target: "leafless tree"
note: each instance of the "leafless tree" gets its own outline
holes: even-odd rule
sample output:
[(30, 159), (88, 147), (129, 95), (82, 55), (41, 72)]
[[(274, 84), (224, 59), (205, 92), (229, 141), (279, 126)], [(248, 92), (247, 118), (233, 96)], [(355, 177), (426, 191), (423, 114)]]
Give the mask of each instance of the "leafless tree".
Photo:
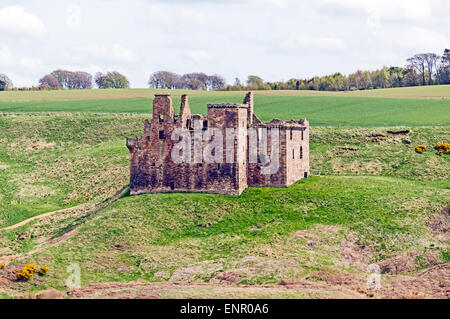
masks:
[(47, 75), (46, 75), (42, 78), (39, 81), (39, 86), (42, 88), (59, 88), (60, 86), (60, 85), (57, 79), (53, 76), (49, 74)]
[(62, 88), (69, 89), (88, 89), (92, 88), (92, 75), (86, 72), (78, 71), (73, 72), (65, 70), (56, 70), (48, 75), (54, 78), (58, 82), (58, 86)]
[(422, 85), (426, 85), (426, 65), (427, 63), (425, 54), (416, 54), (416, 55), (408, 59), (407, 58), (408, 65), (407, 67), (416, 71), (419, 75), (421, 77)]
[(181, 80), (184, 84), (184, 88), (192, 90), (203, 90), (207, 89), (207, 80), (208, 76), (206, 74), (202, 73), (188, 73), (190, 74), (186, 74), (181, 77)]
[(160, 71), (153, 73), (150, 77), (148, 84), (149, 84), (150, 88), (165, 89), (174, 89), (181, 88), (180, 85), (180, 80), (181, 76), (175, 73), (166, 71)]
[(450, 49), (445, 49), (444, 53), (441, 58), (440, 61), (438, 68), (438, 79), (440, 84), (450, 84)]
[(98, 88), (104, 88), (104, 79), (105, 79), (103, 74), (101, 72), (97, 72), (94, 77), (94, 81), (96, 84)]
[(69, 75), (69, 82), (72, 89), (91, 89), (92, 87), (92, 75), (86, 72), (78, 71), (76, 72), (70, 72)]
[(433, 85), (434, 83), (433, 78), (435, 74), (435, 70), (437, 72), (438, 65), (439, 61), (439, 57), (437, 54), (433, 53), (426, 53), (428, 54), (424, 54), (425, 60), (427, 66), (428, 78), (428, 83), (429, 85)]
[(4, 91), (8, 89), (13, 87), (13, 84), (9, 77), (4, 74), (1, 74), (0, 72), (0, 91)]
[(209, 88), (213, 90), (218, 90), (223, 88), (224, 86), (225, 88), (226, 83), (225, 79), (221, 76), (216, 74), (215, 75), (209, 76), (207, 81), (208, 85)]

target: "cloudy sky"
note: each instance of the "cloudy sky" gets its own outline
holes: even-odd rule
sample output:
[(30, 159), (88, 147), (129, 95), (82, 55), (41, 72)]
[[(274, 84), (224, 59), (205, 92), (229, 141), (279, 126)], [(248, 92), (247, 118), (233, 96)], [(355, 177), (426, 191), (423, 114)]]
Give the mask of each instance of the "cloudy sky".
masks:
[(341, 72), (346, 74), (359, 69), (373, 69), (391, 65), (404, 65), (406, 58), (420, 52), (442, 52), (445, 47), (450, 47), (450, 1), (444, 0), (318, 0), (314, 1), (292, 0), (93, 0), (0, 0), (0, 73), (6, 73), (18, 87), (36, 85), (41, 76), (57, 68), (86, 71), (91, 73), (115, 69), (127, 75), (134, 87), (145, 87), (150, 74), (155, 71), (166, 70), (181, 73), (201, 71), (221, 74), (232, 84), (236, 76), (244, 80), (251, 73), (271, 81)]

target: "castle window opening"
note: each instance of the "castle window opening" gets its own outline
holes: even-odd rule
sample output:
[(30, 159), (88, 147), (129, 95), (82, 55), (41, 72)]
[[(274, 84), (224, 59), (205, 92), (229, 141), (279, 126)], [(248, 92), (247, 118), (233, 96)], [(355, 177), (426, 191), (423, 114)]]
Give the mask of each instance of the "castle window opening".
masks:
[(159, 138), (160, 140), (164, 140), (165, 138), (165, 132), (163, 131), (159, 131)]

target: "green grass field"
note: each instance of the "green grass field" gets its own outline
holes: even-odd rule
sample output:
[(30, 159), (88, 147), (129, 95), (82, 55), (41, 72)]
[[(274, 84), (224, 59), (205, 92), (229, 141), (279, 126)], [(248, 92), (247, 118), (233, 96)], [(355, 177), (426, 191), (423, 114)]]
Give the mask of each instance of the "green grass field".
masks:
[[(366, 98), (352, 97), (310, 97), (260, 96), (255, 99), (255, 111), (262, 121), (269, 121), (274, 118), (287, 119), (298, 119), (306, 117), (313, 126), (352, 126), (356, 127), (399, 126), (450, 125), (450, 99), (444, 100)], [(114, 99), (110, 100), (51, 101), (25, 102), (0, 102), (0, 112), (17, 113), (37, 112), (106, 113), (152, 113), (152, 99)], [(206, 104), (210, 103), (233, 102), (242, 103), (242, 96), (221, 97), (217, 96), (203, 96), (190, 99), (191, 110), (196, 113), (207, 114)], [(179, 111), (180, 97), (172, 99), (177, 113)]]
[[(51, 267), (48, 276), (0, 288), (0, 297), (21, 296), (51, 287), (65, 291), (66, 266), (76, 263), (82, 268), (82, 286), (104, 282), (127, 282), (140, 280), (146, 282), (218, 283), (223, 276), (233, 274), (232, 284), (276, 284), (283, 280), (306, 280), (312, 283), (330, 281), (330, 274), (344, 274), (365, 285), (367, 264), (399, 258), (407, 265), (400, 274), (409, 276), (438, 264), (449, 262), (448, 211), (450, 200), (450, 156), (437, 156), (432, 149), (437, 142), (450, 142), (450, 109), (447, 86), (365, 92), (321, 94), (325, 96), (306, 96), (309, 92), (257, 92), (256, 111), (262, 119), (307, 117), (311, 123), (311, 167), (322, 175), (303, 180), (286, 189), (256, 188), (246, 190), (241, 197), (201, 194), (160, 194), (123, 197), (104, 210), (94, 210), (95, 205), (110, 198), (129, 183), (129, 155), (124, 138), (143, 135), (143, 120), (150, 116), (152, 90), (41, 92), (0, 92), (0, 159), (0, 229), (48, 212), (81, 205), (77, 208), (37, 220), (11, 230), (0, 230), (0, 260), (19, 255), (24, 259), (14, 260), (7, 268), (19, 267), (29, 262)], [(243, 92), (192, 92), (191, 106), (195, 112), (205, 112), (207, 104), (221, 101), (242, 102)], [(414, 149), (417, 144), (427, 145), (430, 151), (418, 155)], [(406, 135), (394, 135), (387, 132), (400, 128), (411, 131)], [(174, 92), (174, 104), (178, 111), (179, 92)], [(285, 296), (279, 291), (270, 297)], [(195, 296), (208, 296), (203, 290)], [(310, 293), (293, 297), (312, 297)]]

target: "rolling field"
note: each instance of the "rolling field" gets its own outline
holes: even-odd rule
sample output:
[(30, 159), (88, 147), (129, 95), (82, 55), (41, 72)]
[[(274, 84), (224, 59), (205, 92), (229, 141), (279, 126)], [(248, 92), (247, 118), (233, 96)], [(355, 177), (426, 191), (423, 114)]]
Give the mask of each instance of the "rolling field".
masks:
[[(290, 120), (307, 117), (312, 126), (352, 126), (356, 127), (395, 126), (450, 125), (450, 99), (443, 100), (366, 98), (352, 97), (300, 97), (278, 96), (256, 96), (255, 101), (255, 111), (262, 121), (269, 121), (275, 118)], [(9, 102), (0, 102), (0, 112), (13, 113), (41, 112), (96, 113), (152, 113), (152, 99), (114, 99), (112, 100), (87, 100), (65, 101)], [(242, 103), (243, 95), (223, 97), (219, 96), (204, 96), (194, 97), (189, 100), (193, 113), (206, 114), (207, 110), (206, 105), (210, 103), (218, 103), (227, 102)], [(180, 98), (174, 97), (173, 102), (175, 110), (179, 113)]]
[[(127, 188), (129, 176), (129, 155), (124, 138), (143, 135), (143, 120), (149, 117), (154, 90), (43, 92), (6, 92), (0, 96), (0, 156), (0, 263), (8, 265), (0, 274), (0, 298), (18, 296), (29, 297), (41, 290), (52, 288), (65, 292), (66, 266), (76, 263), (82, 269), (82, 289), (71, 293), (71, 297), (117, 296), (130, 297), (238, 297), (335, 298), (445, 297), (449, 261), (450, 156), (437, 156), (432, 149), (436, 142), (450, 142), (450, 108), (448, 86), (329, 94), (305, 91), (256, 92), (256, 112), (263, 120), (307, 117), (311, 123), (311, 167), (322, 174), (299, 182), (287, 189), (255, 188), (246, 190), (241, 197), (201, 194), (157, 194), (131, 197), (120, 192)], [(193, 112), (206, 112), (206, 103), (228, 101), (241, 103), (243, 92), (189, 92)], [(27, 263), (50, 266), (50, 274), (25, 282), (14, 282), (14, 273)], [(383, 271), (383, 288), (376, 292), (366, 290), (367, 266), (376, 262)], [(427, 145), (430, 151), (418, 155), (413, 148), (419, 144)], [(178, 110), (180, 92), (174, 92), (174, 107)], [(173, 288), (174, 282), (185, 285), (183, 290)]]

